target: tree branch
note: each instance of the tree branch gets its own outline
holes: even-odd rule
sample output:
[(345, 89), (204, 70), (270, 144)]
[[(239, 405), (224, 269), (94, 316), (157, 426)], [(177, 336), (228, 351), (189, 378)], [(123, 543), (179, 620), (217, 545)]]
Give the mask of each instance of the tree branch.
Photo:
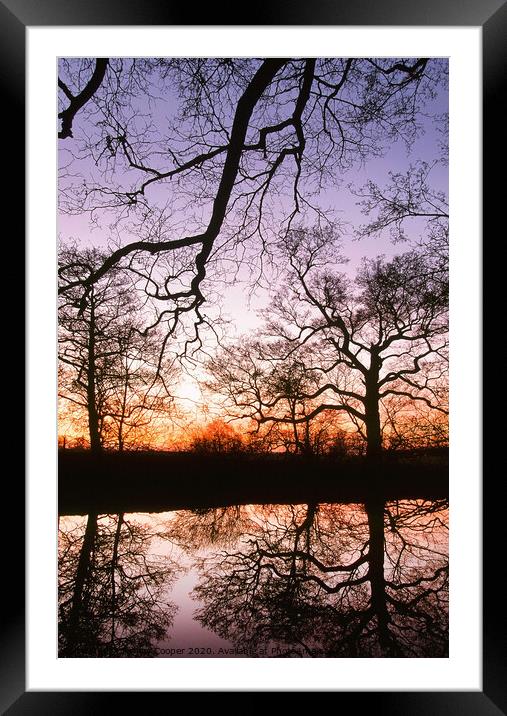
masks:
[(69, 138), (73, 137), (72, 129), (75, 116), (80, 109), (92, 98), (100, 86), (103, 80), (108, 66), (109, 60), (105, 58), (97, 58), (94, 71), (90, 79), (82, 91), (77, 95), (73, 95), (65, 83), (59, 79), (58, 84), (70, 102), (69, 106), (57, 115), (61, 120), (61, 129), (58, 134), (59, 139)]

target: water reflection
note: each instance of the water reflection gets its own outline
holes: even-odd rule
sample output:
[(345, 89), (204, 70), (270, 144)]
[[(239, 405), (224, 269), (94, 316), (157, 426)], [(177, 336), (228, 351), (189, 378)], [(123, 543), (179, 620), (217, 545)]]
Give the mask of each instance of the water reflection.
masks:
[(168, 556), (161, 558), (149, 553), (153, 536), (149, 526), (121, 514), (100, 516), (89, 513), (84, 529), (82, 519), (70, 524), (65, 520), (65, 528), (60, 530), (59, 541), (59, 656), (72, 657), (147, 657), (156, 655), (156, 642), (165, 637), (172, 624), (177, 607), (166, 598), (167, 591), (178, 574), (179, 568)]
[[(262, 657), (445, 657), (448, 652), (448, 576), (447, 501), (404, 500), (386, 503), (379, 500), (362, 505), (319, 504), (232, 507), (170, 513), (156, 517), (143, 515), (88, 516), (87, 523), (65, 529), (61, 535), (61, 599), (60, 656), (148, 656), (157, 654), (157, 645), (168, 643), (177, 606), (169, 601), (171, 584), (182, 569), (194, 571), (194, 622), (188, 625), (189, 635), (198, 625), (227, 641), (243, 654)], [(173, 549), (158, 558), (150, 545), (155, 536)]]

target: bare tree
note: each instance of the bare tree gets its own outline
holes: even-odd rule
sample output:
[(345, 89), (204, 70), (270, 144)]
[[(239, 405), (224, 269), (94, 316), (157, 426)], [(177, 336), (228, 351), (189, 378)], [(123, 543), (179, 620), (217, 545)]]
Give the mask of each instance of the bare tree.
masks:
[[(393, 395), (423, 403), (434, 410), (445, 412), (439, 390), (445, 378), (448, 323), (447, 274), (417, 251), (409, 251), (388, 261), (382, 257), (364, 261), (353, 282), (342, 273), (322, 267), (322, 254), (327, 245), (320, 232), (294, 231), (287, 237), (286, 246), (290, 268), (286, 282), (290, 288), (274, 300), (269, 331), (279, 339), (285, 340), (289, 356), (303, 346), (312, 347), (316, 360), (312, 366), (323, 378), (318, 390), (307, 396), (313, 399), (319, 396), (334, 396), (332, 403), (322, 402), (313, 413), (331, 409), (345, 411), (364, 426), (368, 456), (379, 455), (382, 442), (380, 412), (381, 400)], [(343, 375), (352, 377), (352, 388), (342, 382)]]
[[(87, 290), (117, 265), (130, 267), (153, 298), (158, 323), (164, 323), (170, 336), (185, 313), (194, 315), (195, 332), (206, 320), (202, 312), (210, 265), (216, 278), (224, 275), (224, 267), (246, 262), (260, 276), (276, 235), (289, 229), (300, 211), (326, 217), (316, 198), (323, 186), (335, 183), (346, 169), (369, 156), (379, 155), (395, 139), (411, 143), (419, 131), (419, 111), (445, 80), (446, 61), (421, 59), (343, 59), (249, 59), (139, 60), (110, 59), (99, 87), (91, 80), (98, 70), (87, 59), (61, 62), (60, 90), (72, 105), (74, 94), (67, 89), (77, 83), (80, 95), (92, 95), (79, 111), (85, 131), (68, 143), (68, 160), (62, 162), (61, 210), (76, 213), (89, 212), (93, 221), (103, 217), (123, 235), (135, 235), (135, 240), (115, 246), (92, 272), (61, 284), (60, 291), (65, 294), (79, 284)], [(165, 95), (172, 119), (168, 122), (156, 100)]]
[(263, 332), (269, 339), (257, 344), (257, 353), (276, 359), (296, 381), (294, 366), (298, 364), (300, 374), (305, 376), (305, 385), (299, 382), (297, 401), (311, 409), (297, 415), (291, 409), (280, 412), (281, 401), (288, 393), (266, 392), (262, 371), (244, 346), (226, 350), (210, 363), (210, 368), (215, 378), (214, 388), (226, 394), (228, 401), (260, 425), (270, 423), (305, 425), (323, 412), (340, 411), (354, 421), (366, 442), (368, 456), (378, 456), (382, 448), (381, 402), (396, 396), (446, 415), (445, 401), (447, 334), (447, 274), (428, 260), (423, 253), (412, 251), (399, 255), (388, 261), (383, 258), (365, 260), (354, 281), (328, 266), (329, 255), (337, 256), (330, 244), (330, 234), (315, 230), (293, 230), (283, 243), (290, 268), (286, 275), (283, 289), (276, 295), (268, 312), (269, 319)]
[[(142, 305), (138, 302), (130, 280), (117, 271), (110, 273), (84, 293), (78, 286), (60, 297), (59, 322), (60, 398), (74, 406), (74, 411), (81, 412), (87, 421), (91, 450), (100, 451), (104, 446), (114, 445), (121, 450), (127, 445), (134, 445), (146, 431), (156, 416), (167, 415), (171, 404), (170, 385), (176, 371), (166, 362), (161, 371), (159, 364), (159, 345), (156, 334), (144, 335), (141, 330), (143, 324)], [(88, 275), (102, 259), (100, 252), (93, 250), (78, 251), (74, 246), (61, 250), (61, 275), (63, 280), (76, 276)]]
[(166, 360), (161, 368), (159, 364), (160, 337), (156, 332), (144, 335), (140, 332), (142, 325), (142, 317), (131, 312), (126, 319), (116, 326), (112, 339), (112, 347), (116, 352), (115, 360), (107, 377), (109, 386), (107, 400), (104, 406), (103, 422), (104, 426), (103, 436), (104, 444), (111, 444), (121, 451), (126, 447), (145, 447), (157, 438), (157, 423), (167, 421), (173, 413), (173, 399), (171, 394), (178, 372), (175, 365)]
[(235, 453), (240, 451), (245, 447), (240, 434), (230, 425), (220, 419), (214, 419), (203, 427), (195, 430), (190, 443), (190, 449), (195, 452), (200, 453)]
[[(326, 452), (337, 441), (342, 428), (330, 414), (315, 415), (316, 404), (309, 396), (317, 390), (319, 385), (318, 375), (310, 367), (310, 356), (303, 349), (294, 357), (287, 358), (287, 351), (284, 343), (268, 346), (258, 339), (242, 339), (239, 343), (225, 346), (205, 363), (210, 378), (206, 384), (215, 400), (221, 395), (220, 408), (232, 421), (244, 419), (250, 445), (258, 450), (276, 450), (283, 449), (288, 452), (310, 455)], [(270, 415), (274, 420), (264, 421), (265, 415)]]

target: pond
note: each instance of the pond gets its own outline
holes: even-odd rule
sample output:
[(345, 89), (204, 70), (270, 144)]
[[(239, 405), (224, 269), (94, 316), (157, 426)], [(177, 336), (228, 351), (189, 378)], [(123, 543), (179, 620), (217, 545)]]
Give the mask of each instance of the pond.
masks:
[(116, 513), (61, 517), (59, 523), (59, 657), (243, 658), (444, 657), (448, 656), (448, 500), (375, 500), (362, 504), (336, 504), (242, 505), (153, 513)]

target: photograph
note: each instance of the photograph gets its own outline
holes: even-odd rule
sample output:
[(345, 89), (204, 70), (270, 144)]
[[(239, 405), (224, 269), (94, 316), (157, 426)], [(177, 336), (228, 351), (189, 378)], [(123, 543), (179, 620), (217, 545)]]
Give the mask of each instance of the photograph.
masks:
[(288, 658), (449, 659), (449, 630), (449, 468), (449, 336), (449, 58), (440, 56), (289, 57), (73, 56), (58, 56), (58, 99), (54, 120), (58, 144), (57, 290), (58, 446), (58, 575), (58, 658), (273, 659)]
[(25, 249), (25, 478), (9, 480), (8, 533), (19, 537), (5, 552), (6, 596), (0, 665), (0, 714), (88, 714), (118, 708), (118, 698), (141, 702), (144, 712), (165, 709), (173, 693), (334, 692), (348, 710), (360, 704), (397, 716), (499, 716), (507, 711), (502, 594), (497, 585), (503, 535), (502, 502), (483, 460), (502, 439), (482, 427), (483, 399), (499, 392), (483, 390), (483, 377), (499, 380), (487, 362), (483, 264), (498, 232), (503, 186), (497, 177), (504, 117), (498, 109), (505, 69), (506, 0), (429, 0), (425, 3), (269, 3), (244, 22), (241, 6), (196, 9), (150, 0), (132, 6), (110, 1), (0, 0), (0, 25), (6, 133), (6, 206), (16, 218), (8, 242)]

